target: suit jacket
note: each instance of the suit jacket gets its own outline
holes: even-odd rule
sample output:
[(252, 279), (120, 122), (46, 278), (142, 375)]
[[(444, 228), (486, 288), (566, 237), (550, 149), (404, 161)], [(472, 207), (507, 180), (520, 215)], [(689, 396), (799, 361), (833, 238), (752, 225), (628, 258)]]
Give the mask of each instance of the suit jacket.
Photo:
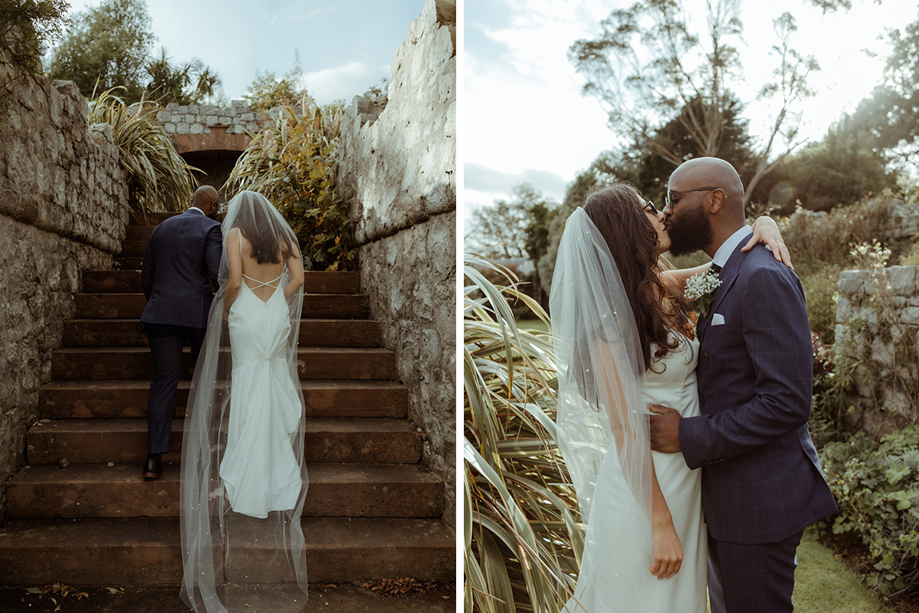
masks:
[(147, 244), (142, 264), (141, 280), (147, 303), (140, 320), (145, 323), (178, 325), (196, 328), (205, 328), (213, 294), (209, 281), (217, 288), (217, 278), (222, 251), (222, 235), (220, 223), (208, 218), (196, 210), (189, 210), (183, 214), (168, 218), (156, 226)]
[[(702, 416), (681, 419), (680, 441), (684, 458), (690, 468), (702, 467), (703, 508), (711, 533), (717, 540), (745, 544), (777, 542), (789, 537), (816, 521), (837, 511), (807, 427), (812, 397), (813, 351), (803, 291), (797, 276), (760, 244), (743, 254), (740, 242), (719, 274), (723, 284), (715, 291), (712, 309), (697, 327), (701, 342), (697, 373)], [(725, 323), (712, 325), (716, 313)]]

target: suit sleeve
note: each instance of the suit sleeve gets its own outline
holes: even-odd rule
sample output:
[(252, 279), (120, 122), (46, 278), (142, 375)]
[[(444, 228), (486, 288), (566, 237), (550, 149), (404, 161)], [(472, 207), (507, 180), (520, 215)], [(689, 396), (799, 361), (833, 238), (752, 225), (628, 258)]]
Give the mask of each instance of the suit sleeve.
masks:
[(208, 278), (212, 283), (215, 289), (218, 285), (218, 281), (219, 267), (222, 254), (222, 242), (223, 236), (220, 224), (215, 224), (208, 232), (205, 248), (205, 260)]
[(156, 230), (155, 227), (147, 243), (142, 261), (141, 272), (141, 282), (144, 295), (148, 302), (152, 293), (153, 285), (155, 274), (154, 243), (156, 239)]
[(760, 447), (806, 424), (810, 414), (812, 391), (813, 351), (802, 288), (794, 274), (764, 266), (751, 273), (743, 288), (743, 336), (755, 377), (753, 398), (745, 404), (713, 415), (687, 418), (680, 421), (680, 439), (684, 457), (690, 469), (704, 464), (735, 457)]

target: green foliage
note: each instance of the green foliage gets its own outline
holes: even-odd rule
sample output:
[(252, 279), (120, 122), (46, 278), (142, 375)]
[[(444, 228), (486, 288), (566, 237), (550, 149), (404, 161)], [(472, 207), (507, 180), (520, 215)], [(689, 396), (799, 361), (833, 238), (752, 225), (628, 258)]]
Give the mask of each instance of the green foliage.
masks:
[(867, 585), (889, 598), (905, 597), (919, 592), (919, 426), (912, 426), (884, 437), (879, 445), (864, 433), (858, 433), (848, 441), (828, 444), (821, 453), (822, 464), (840, 510), (832, 526), (833, 534), (855, 537), (866, 547), (871, 560), (867, 569)]
[(51, 51), (48, 71), (50, 78), (73, 81), (84, 96), (90, 97), (97, 91), (107, 91), (117, 87), (124, 87), (122, 98), (129, 104), (141, 99), (144, 90), (145, 68), (155, 37), (152, 32), (151, 23), (144, 0), (104, 0), (100, 4), (74, 16), (72, 26), (64, 36), (60, 44)]
[(389, 77), (383, 77), (380, 81), (369, 88), (361, 96), (367, 98), (371, 103), (371, 113), (379, 116), (388, 104), (388, 88), (390, 81)]
[(170, 136), (156, 119), (156, 115), (160, 108), (154, 103), (142, 100), (131, 106), (111, 91), (105, 91), (89, 103), (89, 125), (106, 123), (112, 126), (115, 144), (120, 150), (119, 162), (127, 174), (131, 210), (152, 212), (159, 211), (181, 211), (187, 208), (197, 183), (192, 174), (197, 169), (188, 165), (176, 151)]
[(10, 94), (12, 84), (23, 77), (35, 78), (42, 73), (40, 58), (42, 47), (59, 36), (68, 22), (64, 17), (69, 5), (66, 0), (3, 0), (0, 4), (0, 55), (3, 64), (9, 66), (11, 70), (5, 77), (0, 77), (0, 109), (10, 110)]
[(294, 66), (281, 78), (277, 78), (274, 72), (269, 72), (263, 75), (257, 72), (255, 80), (249, 85), (245, 97), (251, 108), (261, 111), (266, 111), (276, 107), (286, 106), (293, 107), (300, 105), (303, 99), (308, 96), (306, 89), (302, 84), (303, 74), (299, 51), (295, 51), (295, 57)]
[(231, 172), (225, 187), (228, 194), (246, 189), (259, 192), (275, 205), (297, 234), (302, 252), (318, 270), (356, 270), (356, 249), (352, 246), (349, 213), (337, 194), (333, 155), (340, 142), (342, 112), (339, 106), (321, 107), (305, 97), (299, 108), (282, 107), (276, 121), (255, 135)]
[(173, 65), (163, 46), (160, 52), (160, 56), (148, 62), (145, 69), (150, 78), (146, 88), (146, 98), (155, 99), (163, 105), (173, 102), (183, 105), (200, 104), (214, 96), (221, 81), (220, 76), (197, 59), (181, 64)]
[(857, 201), (870, 193), (878, 193), (888, 188), (893, 189), (897, 187), (897, 176), (887, 169), (887, 158), (876, 145), (876, 139), (869, 128), (849, 115), (845, 115), (830, 128), (822, 141), (811, 144), (778, 165), (769, 175), (769, 180), (761, 183), (751, 196), (753, 201), (774, 203), (780, 213), (790, 214), (797, 204), (808, 210), (825, 211)]
[[(464, 306), (464, 511), (465, 611), (557, 613), (573, 591), (578, 563), (583, 547), (583, 529), (575, 520), (577, 501), (556, 442), (557, 379), (551, 337), (543, 332), (518, 328), (507, 301), (523, 301), (547, 327), (549, 318), (537, 303), (517, 290), (517, 279), (507, 270), (481, 258), (466, 256)], [(504, 280), (496, 286), (480, 271), (487, 270)]]
[[(530, 238), (529, 228), (540, 215), (544, 220), (549, 212), (557, 207), (556, 203), (544, 198), (541, 193), (530, 184), (520, 184), (513, 188), (514, 200), (497, 199), (492, 206), (475, 209), (472, 213), (474, 229), (470, 234), (476, 245), (476, 249), (486, 254), (497, 257), (514, 258), (525, 257), (528, 253), (528, 246), (538, 253), (544, 247), (537, 238)], [(535, 225), (533, 231), (538, 231)]]

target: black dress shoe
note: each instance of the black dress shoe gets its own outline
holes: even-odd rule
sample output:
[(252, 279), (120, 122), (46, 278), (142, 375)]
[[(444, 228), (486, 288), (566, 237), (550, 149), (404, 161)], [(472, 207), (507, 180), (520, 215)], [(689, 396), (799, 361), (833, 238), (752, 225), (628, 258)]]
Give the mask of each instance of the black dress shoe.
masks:
[(163, 473), (162, 463), (160, 454), (149, 454), (143, 469), (143, 479), (149, 481), (158, 478)]

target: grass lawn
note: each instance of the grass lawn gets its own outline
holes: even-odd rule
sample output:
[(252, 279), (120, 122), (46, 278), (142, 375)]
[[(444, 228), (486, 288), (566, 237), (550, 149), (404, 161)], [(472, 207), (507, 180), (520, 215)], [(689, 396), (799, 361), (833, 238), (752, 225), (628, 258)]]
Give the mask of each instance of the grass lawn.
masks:
[(812, 529), (807, 529), (801, 543), (797, 550), (798, 564), (795, 577), (796, 583), (793, 599), (796, 613), (896, 613), (893, 607), (884, 607), (883, 602), (863, 586), (859, 580), (833, 553), (816, 539)]

